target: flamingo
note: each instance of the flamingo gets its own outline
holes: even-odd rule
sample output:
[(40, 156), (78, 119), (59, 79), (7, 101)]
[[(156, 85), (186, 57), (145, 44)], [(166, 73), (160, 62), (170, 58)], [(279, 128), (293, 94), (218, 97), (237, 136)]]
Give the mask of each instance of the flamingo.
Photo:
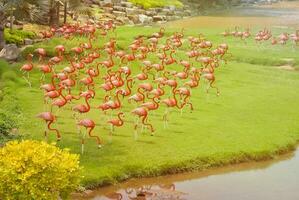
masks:
[[(43, 112), (39, 114), (38, 113), (37, 118), (43, 119), (46, 123), (46, 127), (47, 127), (49, 131), (54, 131), (56, 132), (56, 136), (58, 142), (59, 141), (61, 140), (61, 136), (59, 131), (57, 129), (51, 128), (51, 126), (54, 122), (56, 119), (56, 117), (50, 112)], [(45, 134), (45, 138), (47, 141), (48, 136), (46, 128), (44, 134)]]
[(80, 120), (77, 124), (78, 126), (82, 126), (86, 128), (86, 132), (83, 136), (81, 142), (81, 153), (84, 154), (85, 135), (86, 135), (88, 129), (89, 129), (88, 133), (89, 137), (94, 138), (95, 138), (96, 141), (99, 149), (100, 148), (102, 147), (102, 143), (99, 137), (94, 135), (92, 135), (92, 132), (95, 127), (95, 124), (93, 120), (89, 119), (84, 119)]
[(31, 83), (29, 79), (30, 79), (29, 74), (30, 70), (31, 72), (33, 68), (32, 60), (33, 56), (33, 54), (28, 54), (27, 59), (27, 63), (23, 65), (20, 69), (20, 71), (23, 71), (23, 74), (26, 73), (27, 73), (27, 78), (23, 75), (23, 77), (28, 84), (30, 88), (32, 87)]
[(142, 123), (144, 126), (148, 126), (150, 129), (153, 136), (154, 129), (152, 125), (148, 123), (146, 123), (147, 118), (148, 116), (148, 112), (146, 108), (144, 107), (140, 107), (135, 109), (131, 112), (131, 113), (139, 117), (136, 121), (134, 129), (135, 129), (135, 141), (137, 138), (137, 134), (138, 136), (137, 130), (139, 122), (139, 119), (142, 118)]
[(112, 119), (107, 122), (108, 123), (111, 125), (110, 134), (110, 136), (111, 138), (114, 131), (114, 127), (117, 126), (115, 127), (119, 127), (123, 126), (124, 122), (122, 118), (125, 116), (123, 112), (120, 112), (120, 114), (119, 112), (117, 116), (119, 117), (116, 119)]

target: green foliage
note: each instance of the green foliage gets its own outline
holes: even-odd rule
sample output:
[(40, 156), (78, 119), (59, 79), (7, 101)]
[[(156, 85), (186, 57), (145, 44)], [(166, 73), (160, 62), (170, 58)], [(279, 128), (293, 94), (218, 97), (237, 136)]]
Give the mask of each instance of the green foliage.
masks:
[(173, 5), (178, 7), (182, 7), (183, 4), (178, 0), (158, 0), (160, 1), (154, 0), (128, 0), (131, 2), (135, 4), (140, 5), (145, 8), (163, 7), (166, 6)]
[(23, 118), (22, 112), (16, 99), (13, 95), (9, 95), (4, 92), (6, 91), (2, 89), (1, 91), (0, 89), (0, 143), (4, 143), (9, 140), (16, 138), (18, 138), (21, 136), (14, 134), (14, 130), (18, 130), (19, 126), (22, 124)]
[(10, 66), (9, 65), (5, 60), (1, 59), (0, 60), (0, 76), (5, 72), (10, 69)]
[(74, 154), (70, 154), (68, 150), (61, 150), (54, 145), (50, 145), (44, 142), (41, 142), (28, 140), (20, 142), (13, 141), (6, 144), (0, 151), (0, 198), (4, 200), (15, 199), (23, 199), (56, 200), (59, 196), (65, 199), (73, 191), (78, 187), (81, 179), (79, 161), (79, 156)]
[(13, 43), (19, 45), (25, 44), (24, 43), (24, 39), (26, 38), (33, 39), (37, 36), (36, 35), (34, 32), (21, 30), (14, 30), (10, 31), (9, 29), (5, 29), (4, 33), (5, 41), (8, 43)]

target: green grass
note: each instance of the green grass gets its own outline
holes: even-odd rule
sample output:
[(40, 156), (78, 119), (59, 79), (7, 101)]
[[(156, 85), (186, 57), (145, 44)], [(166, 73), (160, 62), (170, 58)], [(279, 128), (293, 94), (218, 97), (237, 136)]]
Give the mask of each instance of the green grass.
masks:
[[(292, 149), (299, 139), (298, 107), (299, 91), (299, 73), (277, 69), (271, 65), (279, 65), (283, 58), (295, 58), (298, 65), (298, 49), (293, 50), (291, 46), (273, 48), (269, 45), (262, 45), (260, 50), (250, 41), (246, 46), (233, 38), (227, 41), (234, 56), (234, 60), (216, 70), (217, 84), (221, 91), (221, 95), (217, 97), (212, 89), (210, 94), (206, 94), (205, 89), (207, 85), (203, 80), (200, 87), (192, 91), (192, 101), (195, 107), (194, 113), (190, 113), (187, 108), (181, 117), (178, 110), (173, 110), (170, 117), (170, 129), (163, 129), (162, 115), (165, 109), (164, 105), (148, 119), (154, 124), (156, 130), (154, 138), (148, 133), (141, 133), (137, 142), (133, 137), (133, 123), (134, 117), (128, 112), (136, 106), (125, 103), (126, 121), (124, 128), (117, 128), (112, 143), (108, 143), (109, 127), (106, 122), (108, 117), (95, 108), (86, 116), (95, 120), (98, 125), (94, 132), (104, 140), (104, 145), (103, 149), (98, 150), (94, 140), (87, 139), (85, 154), (81, 156), (81, 163), (84, 168), (84, 185), (89, 187), (117, 182), (133, 177), (155, 176), (167, 173), (172, 173), (189, 170), (202, 170), (208, 168), (252, 160), (260, 160), (272, 157), (279, 153)], [(43, 100), (42, 93), (38, 88), (39, 73), (35, 71), (32, 75), (34, 82), (34, 88), (29, 89), (23, 81), (15, 91), (19, 98), (19, 102), (23, 110), (26, 121), (21, 130), (24, 134), (28, 134), (30, 138), (42, 140), (43, 136), (44, 123), (34, 117), (43, 110)], [(80, 153), (80, 139), (77, 134), (75, 122), (70, 111), (71, 107), (69, 104), (64, 110), (60, 112), (55, 126), (61, 130), (63, 139), (58, 146), (70, 148), (73, 153)], [(132, 37), (139, 34), (150, 33), (157, 29), (122, 27), (118, 29), (119, 47), (123, 48), (130, 43)], [(219, 30), (206, 30), (207, 38), (218, 43), (225, 41), (219, 34)], [(98, 88), (96, 98), (90, 102), (93, 108), (99, 105), (102, 101), (103, 94)], [(45, 43), (41, 46), (51, 48), (62, 41), (54, 38), (53, 42)], [(138, 72), (138, 65), (136, 62), (132, 67), (134, 75)], [(66, 42), (66, 46), (75, 45), (75, 41)], [(187, 33), (196, 35), (197, 31), (191, 30)], [(184, 54), (178, 54), (177, 57), (183, 58)], [(55, 141), (53, 133), (50, 141)], [(107, 59), (104, 54), (102, 59)], [(82, 102), (74, 102), (78, 104)]]

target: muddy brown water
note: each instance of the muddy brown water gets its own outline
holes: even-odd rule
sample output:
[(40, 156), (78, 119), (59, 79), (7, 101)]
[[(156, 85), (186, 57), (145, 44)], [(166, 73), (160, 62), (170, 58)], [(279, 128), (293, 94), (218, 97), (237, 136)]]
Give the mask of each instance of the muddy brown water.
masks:
[[(275, 159), (269, 161), (245, 163), (216, 169), (212, 169), (201, 172), (193, 173), (186, 173), (153, 178), (148, 178), (132, 180), (119, 185), (100, 188), (87, 194), (74, 195), (72, 199), (77, 200), (85, 199), (94, 200), (120, 199), (124, 200), (128, 199), (142, 199), (153, 200), (164, 199), (213, 200), (299, 200), (299, 149), (295, 152), (286, 154)], [(138, 193), (140, 196), (144, 195), (147, 197), (141, 197), (137, 198)]]

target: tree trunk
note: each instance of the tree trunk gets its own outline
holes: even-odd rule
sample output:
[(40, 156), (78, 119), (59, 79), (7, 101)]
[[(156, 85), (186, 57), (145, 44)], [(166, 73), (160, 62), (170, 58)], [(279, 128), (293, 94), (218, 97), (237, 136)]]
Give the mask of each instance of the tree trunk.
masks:
[(11, 33), (13, 29), (13, 21), (14, 23), (13, 16), (13, 12), (11, 12), (10, 17), (10, 29)]
[(66, 24), (67, 20), (67, 8), (68, 4), (66, 0), (64, 3), (64, 24)]
[(0, 50), (2, 50), (5, 45), (4, 30), (5, 25), (4, 24), (0, 24)]
[(0, 10), (0, 50), (2, 50), (2, 49), (5, 45), (4, 30), (6, 21), (6, 17), (4, 11), (2, 10)]
[(57, 18), (57, 6), (53, 0), (51, 0), (50, 3), (49, 8), (50, 6), (49, 15), (49, 26), (55, 27), (59, 26), (59, 15)]

